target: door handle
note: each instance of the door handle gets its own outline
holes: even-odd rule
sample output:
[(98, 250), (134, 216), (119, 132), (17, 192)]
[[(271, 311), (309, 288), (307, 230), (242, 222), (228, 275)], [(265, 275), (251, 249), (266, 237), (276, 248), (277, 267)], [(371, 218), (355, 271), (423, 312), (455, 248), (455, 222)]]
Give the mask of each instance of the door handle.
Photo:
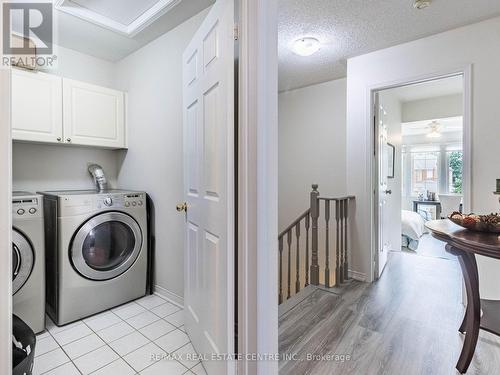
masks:
[(390, 194), (388, 195), (392, 194), (392, 190), (385, 190), (385, 194)]
[(183, 212), (181, 211), (187, 212), (187, 202), (185, 202), (177, 204), (176, 209), (179, 212)]

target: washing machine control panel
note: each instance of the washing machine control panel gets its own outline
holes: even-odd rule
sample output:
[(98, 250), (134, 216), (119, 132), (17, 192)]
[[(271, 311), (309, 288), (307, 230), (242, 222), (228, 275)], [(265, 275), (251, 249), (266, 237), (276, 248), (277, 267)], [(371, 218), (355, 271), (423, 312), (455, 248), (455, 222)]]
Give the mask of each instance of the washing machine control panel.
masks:
[(128, 208), (145, 206), (145, 194), (138, 193), (136, 194), (117, 194), (103, 195), (98, 198), (97, 203), (97, 209), (110, 208)]
[(145, 194), (139, 193), (135, 194), (126, 194), (125, 197), (124, 206), (127, 207), (138, 207), (145, 206), (146, 203)]
[(12, 201), (12, 207), (13, 217), (18, 218), (27, 218), (25, 219), (34, 218), (38, 218), (42, 216), (42, 197), (40, 196), (32, 197), (29, 196), (25, 197), (14, 197)]

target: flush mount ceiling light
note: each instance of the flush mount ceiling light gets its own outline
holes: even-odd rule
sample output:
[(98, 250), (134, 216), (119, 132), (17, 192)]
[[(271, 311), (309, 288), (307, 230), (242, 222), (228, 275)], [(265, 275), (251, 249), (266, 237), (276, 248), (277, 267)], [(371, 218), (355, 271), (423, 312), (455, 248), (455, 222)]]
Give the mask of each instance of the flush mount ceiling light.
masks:
[(439, 131), (440, 125), (437, 121), (432, 121), (429, 125), (430, 131), (426, 136), (429, 138), (438, 138), (442, 136), (441, 132)]
[(420, 10), (426, 8), (430, 6), (432, 2), (432, 0), (415, 0), (413, 6), (415, 9), (419, 9)]
[(318, 39), (310, 37), (305, 37), (295, 41), (292, 46), (292, 51), (296, 54), (300, 56), (304, 56), (304, 57), (312, 55), (321, 49), (321, 45)]

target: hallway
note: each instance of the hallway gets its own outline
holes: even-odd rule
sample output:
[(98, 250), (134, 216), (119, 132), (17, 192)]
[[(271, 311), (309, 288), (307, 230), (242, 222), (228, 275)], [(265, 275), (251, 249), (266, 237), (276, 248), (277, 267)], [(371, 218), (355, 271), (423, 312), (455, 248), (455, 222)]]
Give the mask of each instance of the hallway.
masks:
[[(296, 353), (295, 359), (280, 360), (280, 374), (374, 374), (410, 374), (440, 375), (457, 374), (455, 367), (462, 345), (462, 336), (458, 331), (463, 315), (461, 300), (461, 274), (458, 260), (398, 252), (393, 252), (381, 279), (372, 285), (353, 281), (340, 288), (316, 289), (291, 310), (280, 315), (279, 325), (280, 343), (279, 347), (281, 355)], [(475, 355), (467, 374), (494, 374), (500, 367), (500, 338), (481, 330)], [(307, 357), (308, 353), (314, 354), (315, 358)]]

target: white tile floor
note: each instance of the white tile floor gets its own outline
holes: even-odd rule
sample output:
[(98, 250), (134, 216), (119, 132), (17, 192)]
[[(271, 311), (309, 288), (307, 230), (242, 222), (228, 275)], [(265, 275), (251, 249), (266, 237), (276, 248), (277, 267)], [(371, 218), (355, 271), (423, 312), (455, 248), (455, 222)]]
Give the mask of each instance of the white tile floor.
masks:
[[(127, 375), (131, 374), (156, 375), (206, 374), (200, 362), (195, 360), (195, 351), (184, 330), (183, 311), (177, 306), (153, 294), (103, 313), (59, 328), (47, 317), (47, 331), (37, 336), (36, 356), (33, 375)], [(168, 358), (168, 354), (173, 354), (175, 358)]]

